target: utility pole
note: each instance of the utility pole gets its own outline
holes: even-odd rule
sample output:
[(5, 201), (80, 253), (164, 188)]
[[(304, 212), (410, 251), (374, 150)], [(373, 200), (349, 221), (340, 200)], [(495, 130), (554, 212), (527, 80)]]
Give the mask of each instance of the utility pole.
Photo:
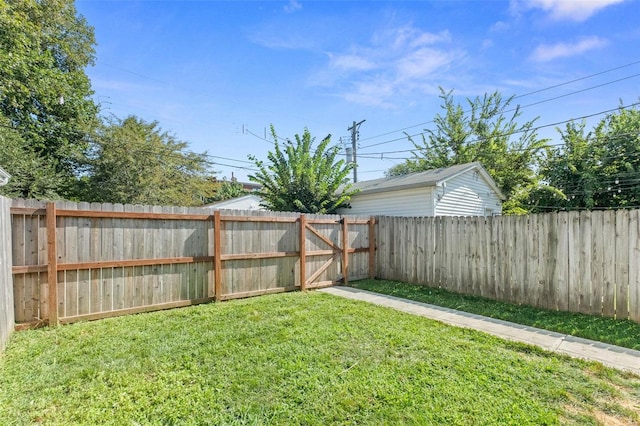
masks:
[(357, 123), (353, 120), (353, 125), (346, 130), (351, 131), (352, 149), (352, 153), (354, 166), (353, 171), (353, 177), (354, 183), (357, 182), (357, 156), (356, 158), (357, 149), (358, 129), (360, 125), (367, 120), (363, 120)]

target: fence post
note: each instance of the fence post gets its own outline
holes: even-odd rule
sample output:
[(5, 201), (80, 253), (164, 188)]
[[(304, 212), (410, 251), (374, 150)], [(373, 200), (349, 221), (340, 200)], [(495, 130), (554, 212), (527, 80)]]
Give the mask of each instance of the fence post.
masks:
[(48, 202), (46, 206), (47, 249), (47, 272), (48, 288), (49, 326), (55, 326), (59, 325), (58, 311), (57, 270), (57, 253), (56, 230), (56, 205), (52, 202)]
[(342, 217), (342, 264), (343, 284), (348, 286), (348, 274), (349, 270), (348, 259), (348, 221), (346, 217)]
[(301, 214), (299, 219), (300, 223), (299, 254), (300, 252), (300, 291), (306, 291), (306, 218), (304, 214)]
[(368, 274), (370, 279), (375, 279), (376, 263), (376, 247), (375, 224), (376, 222), (375, 217), (371, 217), (368, 222), (369, 244), (369, 257)]
[(222, 271), (222, 261), (221, 256), (222, 252), (221, 247), (221, 224), (220, 211), (216, 210), (214, 213), (214, 265), (215, 287), (215, 301), (217, 302), (221, 301), (221, 291), (222, 287), (221, 283)]

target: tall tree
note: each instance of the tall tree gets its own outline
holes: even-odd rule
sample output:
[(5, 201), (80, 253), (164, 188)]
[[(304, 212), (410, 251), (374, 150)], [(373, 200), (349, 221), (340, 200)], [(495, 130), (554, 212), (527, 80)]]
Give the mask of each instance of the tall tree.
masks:
[(562, 146), (548, 152), (540, 169), (541, 178), (550, 186), (557, 188), (559, 192), (552, 194), (536, 194), (531, 200), (532, 205), (539, 211), (604, 208), (635, 207), (640, 205), (640, 137), (640, 110), (636, 108), (628, 109), (620, 108), (617, 112), (609, 114), (604, 118), (590, 131), (586, 131), (585, 123), (568, 123), (564, 129), (559, 131), (563, 142)]
[(269, 210), (324, 214), (333, 213), (340, 207), (347, 206), (351, 195), (355, 193), (351, 188), (348, 177), (353, 166), (343, 160), (335, 161), (341, 148), (337, 146), (330, 147), (331, 134), (324, 138), (312, 152), (314, 139), (306, 127), (302, 135), (295, 134), (295, 142), (288, 140), (282, 147), (273, 125), (271, 131), (274, 142), (274, 150), (269, 152), (267, 164), (250, 156), (258, 168), (257, 174), (248, 176), (250, 180), (260, 184), (262, 188), (258, 193), (264, 200), (264, 204)]
[(8, 197), (19, 198), (54, 199), (60, 198), (58, 192), (64, 185), (65, 178), (56, 171), (55, 162), (47, 161), (35, 153), (32, 148), (20, 135), (17, 131), (11, 128), (6, 119), (0, 119), (0, 167), (12, 175), (7, 185), (0, 187), (0, 194)]
[(521, 112), (518, 107), (510, 109), (512, 98), (504, 100), (498, 91), (471, 99), (467, 98), (468, 110), (454, 100), (452, 92), (446, 92), (441, 88), (442, 107), (445, 115), (437, 114), (434, 120), (435, 129), (428, 129), (421, 135), (422, 139), (421, 143), (417, 143), (409, 136), (416, 149), (412, 158), (388, 171), (386, 175), (395, 175), (421, 171), (471, 162), (481, 162), (509, 200), (503, 206), (503, 213), (526, 213), (526, 206), (522, 200), (526, 198), (525, 194), (537, 186), (537, 178), (534, 168), (539, 151), (546, 145), (546, 140), (539, 139), (534, 127), (535, 119), (519, 123)]
[(187, 151), (188, 144), (161, 130), (156, 122), (148, 123), (134, 116), (130, 116), (123, 120), (113, 119), (104, 124), (98, 132), (88, 157), (87, 176), (83, 179), (84, 187), (84, 200), (88, 201), (139, 204), (174, 205), (190, 206), (203, 204), (203, 200), (212, 196), (215, 190), (206, 154), (198, 154)]
[(92, 93), (89, 80), (84, 70), (94, 62), (94, 31), (76, 11), (73, 0), (5, 0), (0, 3), (0, 113), (9, 119), (10, 125), (18, 130), (22, 138), (30, 144), (34, 152), (68, 176), (73, 174), (75, 165), (87, 142), (86, 135), (96, 122), (97, 108), (91, 98)]

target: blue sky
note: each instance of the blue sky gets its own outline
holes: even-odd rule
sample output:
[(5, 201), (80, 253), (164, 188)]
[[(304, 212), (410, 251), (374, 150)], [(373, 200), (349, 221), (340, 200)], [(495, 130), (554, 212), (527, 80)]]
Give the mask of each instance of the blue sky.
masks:
[[(640, 101), (640, 0), (561, 1), (557, 0), (497, 1), (129, 1), (76, 0), (77, 11), (95, 28), (97, 60), (87, 71), (103, 114), (122, 118), (132, 114), (149, 121), (157, 120), (162, 129), (189, 143), (189, 150), (211, 154), (219, 177), (248, 178), (247, 154), (264, 160), (272, 144), (267, 129), (272, 123), (281, 137), (290, 138), (308, 128), (318, 141), (330, 133), (333, 143), (350, 142), (347, 128), (355, 121), (366, 120), (360, 127), (358, 180), (382, 177), (384, 171), (411, 155), (407, 150), (413, 147), (402, 132), (416, 134), (433, 126), (430, 122), (440, 110), (439, 87), (452, 91), (460, 101), (499, 89), (503, 96), (523, 95), (512, 102), (522, 105), (523, 120), (539, 117), (537, 125), (546, 125), (589, 115)], [(540, 130), (540, 135), (559, 141), (553, 125)], [(602, 115), (587, 120), (594, 124)]]

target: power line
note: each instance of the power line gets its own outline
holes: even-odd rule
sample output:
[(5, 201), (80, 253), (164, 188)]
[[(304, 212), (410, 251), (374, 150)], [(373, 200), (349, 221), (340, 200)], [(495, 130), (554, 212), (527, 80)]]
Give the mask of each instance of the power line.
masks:
[[(412, 152), (423, 148), (423, 147), (404, 150), (387, 151), (368, 153), (360, 155), (360, 158), (391, 160), (392, 159), (399, 160), (408, 159), (405, 157), (390, 157), (385, 154), (394, 154)], [(591, 142), (597, 142), (614, 138), (630, 136), (636, 137), (640, 137), (640, 134), (633, 132), (629, 132), (625, 133), (616, 133), (612, 135), (609, 135), (604, 138), (591, 138)], [(565, 141), (560, 143), (546, 144), (543, 148), (547, 148), (562, 147), (566, 145)], [(624, 156), (636, 155), (640, 156), (640, 153), (634, 154), (625, 153), (614, 156), (600, 157), (600, 159), (613, 158)], [(512, 148), (510, 152), (526, 151), (530, 148)], [(502, 136), (501, 134), (496, 136)]]
[[(636, 74), (632, 75), (611, 81), (601, 84), (587, 88), (568, 93), (544, 100), (525, 105), (518, 107), (521, 109), (540, 104), (556, 100), (565, 97), (584, 92), (609, 85), (630, 79), (640, 76), (640, 72)], [(511, 112), (516, 110), (518, 108), (514, 108), (509, 110), (503, 112)]]
[(528, 96), (542, 92), (560, 87), (577, 82), (608, 73), (614, 71), (625, 68), (635, 65), (640, 64), (640, 60), (633, 62), (603, 71), (586, 76), (551, 86), (523, 94), (514, 96), (513, 99), (520, 98)]
[[(640, 64), (640, 60), (586, 76), (575, 79), (540, 89), (520, 95), (513, 96), (511, 99), (521, 98), (553, 89), (591, 78), (635, 65)], [(636, 74), (598, 85), (588, 88), (576, 91), (543, 101), (538, 102), (521, 107), (521, 109), (530, 106), (537, 105), (541, 103), (547, 102), (575, 94), (590, 90), (639, 76), (640, 74)], [(434, 123), (434, 119), (428, 121), (408, 126), (395, 130), (368, 137), (360, 139), (361, 141), (365, 141), (374, 139), (425, 125)], [(361, 149), (371, 146), (375, 146), (376, 144), (363, 147)], [(513, 110), (503, 111), (507, 112), (514, 111)], [(471, 111), (465, 111), (466, 114)], [(396, 139), (388, 142), (396, 141)]]
[[(595, 113), (547, 124), (521, 130), (494, 135), (494, 137), (500, 137), (509, 136), (520, 133), (530, 132), (534, 132), (541, 129), (556, 126), (578, 120), (581, 120), (612, 112), (630, 108), (640, 105), (640, 101), (632, 104), (621, 106), (611, 109), (602, 111)], [(390, 141), (382, 142), (359, 148), (363, 149), (405, 139), (423, 135), (423, 132), (412, 135), (405, 135), (404, 137), (395, 139)], [(365, 155), (378, 154), (383, 155), (387, 153), (392, 153), (413, 152), (418, 148), (414, 148), (412, 149), (400, 150), (372, 153), (361, 154), (361, 157)], [(472, 143), (479, 142), (483, 139), (477, 139), (468, 141), (466, 143)]]

